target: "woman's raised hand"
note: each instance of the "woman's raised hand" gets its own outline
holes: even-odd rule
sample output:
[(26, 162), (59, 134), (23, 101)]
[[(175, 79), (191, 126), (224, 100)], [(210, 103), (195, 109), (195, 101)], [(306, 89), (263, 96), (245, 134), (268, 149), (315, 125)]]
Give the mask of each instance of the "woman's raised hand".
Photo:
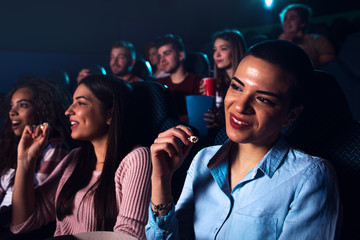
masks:
[(36, 161), (40, 155), (46, 143), (50, 130), (47, 123), (36, 126), (27, 126), (25, 127), (18, 146), (18, 158), (14, 184), (14, 189), (12, 197), (12, 225), (17, 225), (26, 221), (33, 211), (35, 206), (34, 183), (33, 185)]
[(171, 178), (176, 169), (180, 167), (191, 148), (193, 144), (188, 138), (193, 135), (192, 131), (188, 128), (182, 125), (180, 125), (164, 132), (159, 134), (158, 138), (154, 142), (151, 147), (151, 153), (153, 168), (153, 177), (167, 178)]
[(35, 167), (36, 160), (40, 155), (47, 141), (49, 133), (49, 127), (47, 123), (36, 126), (27, 126), (25, 127), (18, 146), (18, 166), (22, 165), (26, 167)]

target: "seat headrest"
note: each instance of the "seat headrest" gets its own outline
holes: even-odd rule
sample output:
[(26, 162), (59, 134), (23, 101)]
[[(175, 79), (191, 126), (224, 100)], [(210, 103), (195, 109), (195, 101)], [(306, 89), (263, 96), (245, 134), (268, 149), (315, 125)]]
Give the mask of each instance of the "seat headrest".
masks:
[(131, 122), (132, 137), (137, 144), (148, 146), (152, 143), (159, 133), (170, 127), (178, 125), (177, 116), (173, 107), (170, 94), (167, 88), (163, 85), (154, 81), (142, 81), (140, 82), (131, 82), (132, 90), (131, 97), (128, 108), (129, 114), (132, 117)]
[(345, 41), (342, 45), (340, 49), (338, 57), (341, 62), (346, 65), (349, 70), (356, 76), (359, 81), (360, 79), (360, 57), (359, 59), (360, 51), (360, 32), (357, 32), (347, 37)]
[(146, 61), (142, 59), (137, 59), (131, 71), (135, 76), (139, 77), (144, 80), (149, 80), (150, 77), (152, 81), (153, 79), (152, 74), (152, 70), (150, 64)]
[(336, 136), (341, 133), (348, 123), (352, 122), (352, 115), (346, 98), (340, 86), (332, 75), (323, 71), (316, 70), (313, 83), (309, 86), (308, 93), (307, 102), (304, 107), (303, 111), (296, 121), (288, 127), (282, 130), (282, 132), (287, 138), (290, 144), (311, 154), (318, 155), (321, 150), (326, 146), (328, 142), (333, 141)]
[(210, 75), (210, 63), (208, 58), (207, 55), (201, 52), (191, 52), (186, 54), (186, 57), (184, 62), (184, 66), (188, 72), (190, 72), (200, 74), (206, 77), (209, 77)]

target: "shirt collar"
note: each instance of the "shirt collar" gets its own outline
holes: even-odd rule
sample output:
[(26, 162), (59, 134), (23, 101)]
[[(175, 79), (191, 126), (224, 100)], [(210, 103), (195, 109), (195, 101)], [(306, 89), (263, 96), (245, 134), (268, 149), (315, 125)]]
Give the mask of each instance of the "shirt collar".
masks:
[(216, 166), (228, 155), (230, 150), (234, 143), (234, 142), (229, 139), (228, 139), (215, 154), (210, 160), (208, 163), (207, 167), (210, 169), (214, 168)]
[[(262, 159), (254, 170), (256, 172), (258, 168), (265, 174), (271, 178), (280, 165), (283, 161), (289, 150), (289, 146), (284, 137), (281, 136), (274, 145), (267, 153)], [(235, 143), (229, 139), (228, 139), (210, 160), (207, 166), (210, 170), (219, 164), (223, 160), (228, 156), (231, 148)]]

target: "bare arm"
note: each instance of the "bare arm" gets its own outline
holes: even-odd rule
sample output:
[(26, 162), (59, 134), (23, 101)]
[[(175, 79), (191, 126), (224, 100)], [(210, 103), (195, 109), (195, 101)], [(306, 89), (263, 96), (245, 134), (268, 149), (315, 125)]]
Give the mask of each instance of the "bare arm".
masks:
[(319, 56), (319, 61), (320, 67), (321, 67), (327, 63), (335, 59), (336, 55), (334, 54), (323, 54)]
[(33, 129), (29, 126), (26, 126), (25, 128), (18, 146), (18, 156), (17, 167), (15, 177), (14, 187), (12, 199), (12, 225), (17, 225), (23, 223), (30, 216), (34, 209), (35, 204), (34, 185), (34, 174), (35, 170), (36, 162), (47, 140), (50, 128), (46, 127), (42, 130), (39, 125)]
[[(153, 169), (151, 181), (152, 181), (152, 186), (151, 201), (154, 205), (172, 203), (171, 186), (171, 181), (173, 173), (180, 167), (191, 148), (192, 143), (187, 139), (194, 134), (185, 126), (180, 125), (175, 128), (172, 128), (160, 134), (151, 147), (151, 154)], [(168, 212), (168, 211), (160, 213), (165, 216)], [(180, 145), (180, 140), (184, 144)]]

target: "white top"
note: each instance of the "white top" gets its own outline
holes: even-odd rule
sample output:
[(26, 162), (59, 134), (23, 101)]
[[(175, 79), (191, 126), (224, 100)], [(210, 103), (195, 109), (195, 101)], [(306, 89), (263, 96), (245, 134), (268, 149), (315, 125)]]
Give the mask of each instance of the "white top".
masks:
[(11, 168), (0, 178), (0, 187), (5, 190), (5, 194), (3, 200), (0, 205), (0, 208), (4, 206), (8, 206), (11, 205), (12, 201), (13, 186), (10, 186), (9, 187), (11, 178), (15, 171), (15, 169)]

